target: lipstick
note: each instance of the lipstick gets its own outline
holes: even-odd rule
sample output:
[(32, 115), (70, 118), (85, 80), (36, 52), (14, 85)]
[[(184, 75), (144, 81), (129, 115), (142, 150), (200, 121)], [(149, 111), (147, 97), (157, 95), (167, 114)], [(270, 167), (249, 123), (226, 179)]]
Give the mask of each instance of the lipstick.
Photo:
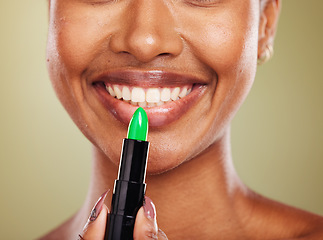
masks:
[(149, 142), (147, 142), (148, 124), (147, 114), (143, 108), (139, 107), (134, 113), (129, 124), (127, 137), (123, 141), (122, 151), (119, 166), (118, 178), (115, 182), (111, 206), (111, 212), (108, 217), (107, 225), (104, 240), (132, 240), (136, 214), (143, 204), (146, 187), (145, 181), (147, 161), (149, 146)]

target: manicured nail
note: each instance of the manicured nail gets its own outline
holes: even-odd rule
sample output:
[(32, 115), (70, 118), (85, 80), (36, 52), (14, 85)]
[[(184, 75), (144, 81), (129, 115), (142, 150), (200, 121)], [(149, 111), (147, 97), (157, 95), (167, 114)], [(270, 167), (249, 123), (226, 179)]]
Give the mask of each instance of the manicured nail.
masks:
[(100, 196), (100, 197), (94, 206), (92, 210), (90, 215), (89, 220), (91, 222), (95, 221), (100, 213), (104, 204), (105, 199), (109, 191), (109, 190), (107, 191)]
[(143, 205), (144, 211), (145, 214), (147, 218), (151, 219), (155, 219), (156, 215), (156, 211), (155, 206), (152, 201), (149, 197), (145, 196)]

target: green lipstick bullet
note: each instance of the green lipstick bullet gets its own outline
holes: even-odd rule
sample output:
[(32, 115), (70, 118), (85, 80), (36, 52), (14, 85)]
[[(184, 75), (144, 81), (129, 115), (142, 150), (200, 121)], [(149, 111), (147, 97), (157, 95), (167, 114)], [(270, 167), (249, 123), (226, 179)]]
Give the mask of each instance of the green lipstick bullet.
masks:
[(144, 109), (140, 107), (134, 112), (128, 128), (128, 133), (127, 138), (130, 139), (145, 141), (147, 140), (148, 126), (148, 120), (147, 115)]
[(149, 143), (147, 142), (148, 124), (148, 120), (147, 115), (143, 108), (139, 107), (134, 113), (129, 125), (127, 138), (124, 139), (119, 167), (118, 179), (115, 180), (113, 196), (112, 197), (111, 212), (108, 217), (106, 230), (104, 240), (132, 240), (135, 220), (136, 215), (138, 211), (143, 204), (146, 187), (145, 181)]

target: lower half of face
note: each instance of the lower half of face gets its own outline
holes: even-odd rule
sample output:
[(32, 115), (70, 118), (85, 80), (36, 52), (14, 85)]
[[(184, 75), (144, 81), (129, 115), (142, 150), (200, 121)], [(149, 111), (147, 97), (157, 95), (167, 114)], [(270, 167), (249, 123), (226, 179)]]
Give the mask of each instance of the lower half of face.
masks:
[(128, 123), (137, 106), (142, 106), (146, 110), (150, 125), (148, 139), (151, 143), (150, 147), (148, 171), (152, 173), (167, 171), (196, 156), (222, 137), (235, 113), (245, 98), (253, 82), (256, 67), (259, 8), (258, 1), (249, 0), (242, 3), (235, 0), (221, 1), (216, 0), (212, 1), (188, 0), (182, 1), (89, 1), (73, 0), (69, 1), (57, 0), (50, 3), (50, 21), (47, 54), (50, 77), (57, 95), (74, 121), (88, 139), (107, 156), (107, 160), (111, 161), (117, 165), (119, 160), (122, 142), (126, 135)]

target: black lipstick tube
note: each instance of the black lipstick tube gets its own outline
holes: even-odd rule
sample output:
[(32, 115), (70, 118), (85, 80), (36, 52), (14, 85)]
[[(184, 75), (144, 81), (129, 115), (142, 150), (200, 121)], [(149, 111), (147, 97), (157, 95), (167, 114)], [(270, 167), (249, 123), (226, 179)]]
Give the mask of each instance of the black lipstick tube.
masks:
[(143, 204), (146, 187), (145, 180), (147, 163), (147, 159), (149, 147), (149, 143), (150, 142), (130, 139), (124, 139), (123, 142), (122, 152), (119, 167), (118, 179), (115, 181), (111, 207), (111, 212), (108, 217), (106, 230), (104, 240), (133, 240), (133, 233), (136, 215), (138, 211)]

